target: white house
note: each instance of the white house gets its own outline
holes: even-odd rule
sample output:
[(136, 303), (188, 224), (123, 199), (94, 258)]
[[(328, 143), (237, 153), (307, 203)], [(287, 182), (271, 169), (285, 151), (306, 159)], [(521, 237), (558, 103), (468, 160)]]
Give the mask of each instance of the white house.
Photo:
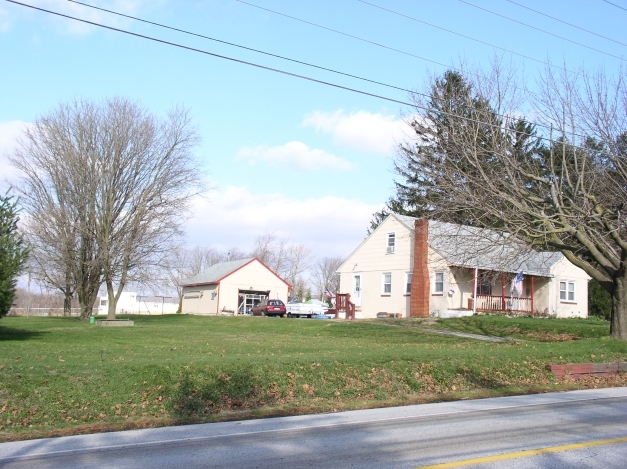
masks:
[[(136, 292), (128, 292), (122, 291), (116, 307), (116, 314), (146, 314), (150, 315), (159, 314), (173, 314), (177, 312), (179, 304), (176, 298), (164, 296), (154, 296), (140, 295)], [(108, 296), (102, 296), (97, 301), (98, 315), (108, 314)]]
[(215, 264), (205, 271), (186, 281), (183, 286), (182, 313), (187, 314), (215, 315), (222, 314), (247, 314), (255, 302), (268, 298), (281, 300), (286, 303), (291, 286), (257, 258), (250, 258)]
[(583, 270), (573, 265), (560, 253), (534, 251), (515, 242), (506, 233), (391, 214), (350, 255), (338, 270), (340, 277), (340, 292), (349, 293), (356, 308), (356, 317), (372, 318), (381, 313), (400, 313), (402, 317), (439, 316), (457, 316), (490, 311), (539, 312), (558, 317), (588, 317), (588, 282), (590, 278)]

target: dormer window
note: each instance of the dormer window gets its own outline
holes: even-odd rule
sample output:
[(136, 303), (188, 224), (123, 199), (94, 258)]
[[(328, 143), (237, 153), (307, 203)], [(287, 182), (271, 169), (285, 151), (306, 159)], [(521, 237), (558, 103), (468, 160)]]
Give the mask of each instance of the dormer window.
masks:
[(387, 244), (386, 253), (389, 254), (393, 254), (395, 251), (395, 233), (388, 233), (387, 236)]

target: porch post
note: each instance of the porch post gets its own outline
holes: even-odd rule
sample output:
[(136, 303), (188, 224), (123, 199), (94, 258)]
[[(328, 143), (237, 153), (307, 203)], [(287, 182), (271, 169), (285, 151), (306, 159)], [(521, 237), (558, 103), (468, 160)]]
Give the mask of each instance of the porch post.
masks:
[(535, 311), (534, 308), (534, 292), (535, 288), (534, 283), (534, 276), (531, 276), (531, 311), (532, 313)]
[(505, 311), (505, 273), (502, 273), (502, 309), (500, 310)]
[(476, 267), (473, 271), (473, 289), (472, 293), (473, 303), (473, 314), (476, 314), (477, 306), (477, 299), (476, 295), (477, 285), (478, 270)]

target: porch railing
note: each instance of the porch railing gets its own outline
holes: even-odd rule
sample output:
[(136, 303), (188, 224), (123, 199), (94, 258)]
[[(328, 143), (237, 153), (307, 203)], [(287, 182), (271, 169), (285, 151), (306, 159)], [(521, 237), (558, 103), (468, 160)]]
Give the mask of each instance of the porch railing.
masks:
[(485, 295), (477, 295), (476, 299), (477, 303), (476, 307), (477, 311), (503, 311), (524, 312), (533, 313), (533, 299), (529, 297), (515, 297), (507, 296)]

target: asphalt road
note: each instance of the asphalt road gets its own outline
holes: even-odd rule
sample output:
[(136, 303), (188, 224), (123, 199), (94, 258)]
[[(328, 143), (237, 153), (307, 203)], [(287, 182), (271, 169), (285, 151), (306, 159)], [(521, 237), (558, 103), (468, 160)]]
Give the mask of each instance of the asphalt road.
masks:
[[(0, 444), (0, 468), (183, 468), (334, 468), (412, 468), (466, 460), (477, 468), (627, 468), (627, 387), (421, 405), (337, 413), (131, 431)], [(549, 448), (547, 453), (511, 457), (512, 452)], [(621, 441), (590, 446), (590, 442), (617, 438)], [(583, 444), (566, 450), (553, 451), (554, 446)]]

